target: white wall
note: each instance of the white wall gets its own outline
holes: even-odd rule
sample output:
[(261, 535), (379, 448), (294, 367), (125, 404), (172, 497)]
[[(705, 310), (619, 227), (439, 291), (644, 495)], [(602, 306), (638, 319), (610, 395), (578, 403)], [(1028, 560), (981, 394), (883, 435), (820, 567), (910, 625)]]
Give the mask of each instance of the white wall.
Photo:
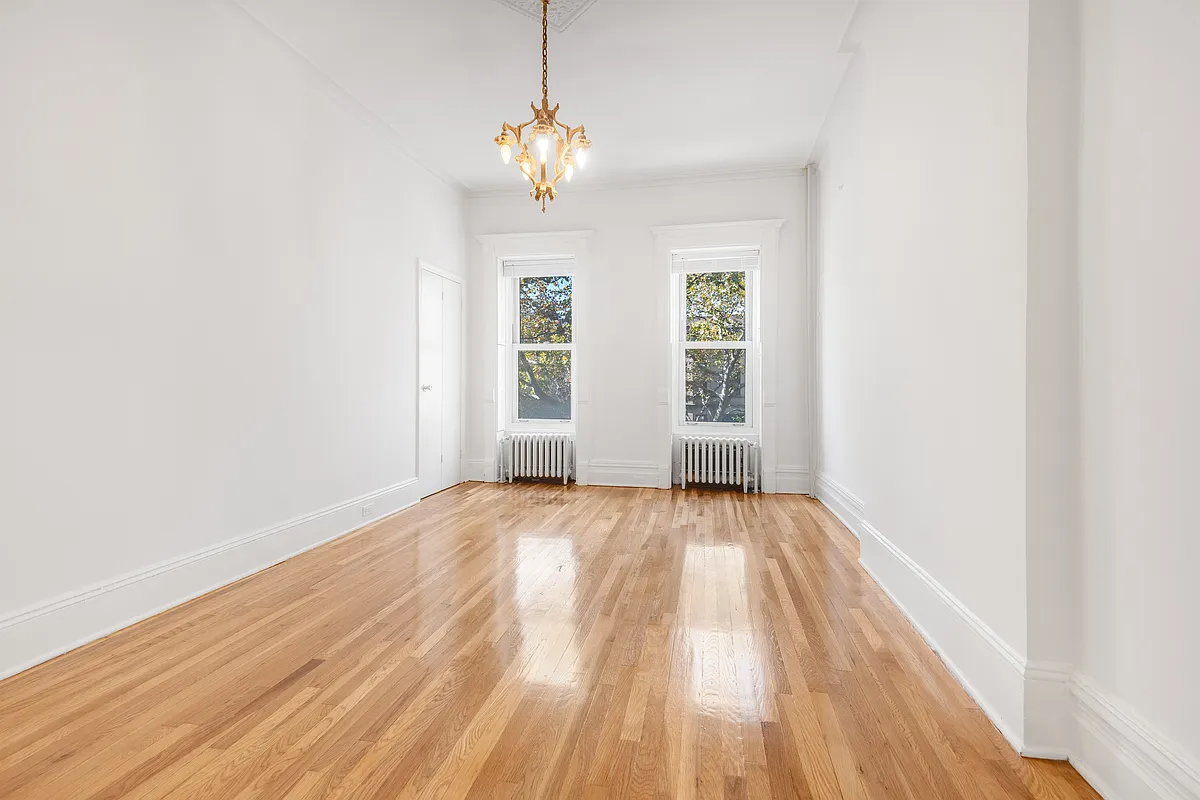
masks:
[(1200, 319), (1199, 158), (1193, 133), (1200, 125), (1200, 6), (1176, 0), (1041, 0), (1037, 2), (863, 4), (847, 41), (856, 54), (821, 141), (822, 469), (831, 504), (857, 494), (866, 508), (862, 557), (1014, 744), (1030, 754), (1069, 758), (1108, 800), (1200, 798), (1200, 633), (1195, 568), (1200, 552), (1188, 498), (1197, 478)]
[[(1083, 730), (1085, 756), (1099, 780), (1112, 785), (1112, 797), (1200, 797), (1200, 622), (1200, 582), (1195, 578), (1200, 557), (1195, 498), (1200, 466), (1200, 238), (1196, 235), (1200, 214), (1200, 155), (1196, 136), (1200, 122), (1200, 4), (1183, 0), (1088, 0), (1082, 4), (1082, 74), (1080, 250), (1082, 386), (1083, 610), (1081, 673), (1180, 760), (1190, 764), (1191, 777), (1172, 786), (1187, 786), (1191, 794), (1149, 794), (1093, 733)], [(1174, 774), (1186, 775), (1190, 768), (1175, 765)]]
[[(467, 202), (470, 235), (589, 230), (587, 274), (577, 302), (586, 323), (577, 346), (581, 369), (586, 371), (578, 401), (585, 403), (591, 459), (615, 473), (650, 473), (662, 468), (663, 423), (658, 412), (668, 384), (660, 354), (669, 333), (660, 322), (659, 295), (667, 288), (667, 265), (657, 263), (653, 227), (768, 219), (786, 219), (780, 233), (778, 269), (780, 303), (777, 354), (776, 459), (780, 468), (790, 470), (781, 480), (802, 491), (807, 489), (808, 453), (807, 418), (807, 308), (805, 301), (804, 229), (805, 218), (803, 177), (799, 173), (766, 179), (696, 181), (682, 184), (620, 189), (588, 188), (585, 174), (563, 190), (546, 215), (525, 195), (477, 196)], [(468, 456), (480, 478), (487, 437), (494, 435), (494, 413), (488, 404), (494, 373), (495, 265), (486, 261), (481, 243), (472, 242), (472, 339)]]
[(1024, 715), (1020, 670), (1026, 642), (1025, 493), (1025, 343), (1027, 192), (1026, 141), (1027, 5), (1015, 2), (862, 4), (847, 36), (855, 58), (817, 147), (822, 189), (823, 395), (823, 465), (833, 481), (866, 503), (862, 561), (920, 625), (1010, 736), (1019, 740)]
[[(415, 261), (419, 257), (461, 272), (464, 240), (461, 195), (406, 157), (387, 130), (237, 6), (224, 0), (46, 0), (0, 4), (0, 352), (3, 443), (0, 447), (0, 675), (366, 521), (347, 501), (385, 489), (368, 515), (375, 518), (415, 498)], [(292, 520), (293, 526), (227, 550), (216, 546)]]

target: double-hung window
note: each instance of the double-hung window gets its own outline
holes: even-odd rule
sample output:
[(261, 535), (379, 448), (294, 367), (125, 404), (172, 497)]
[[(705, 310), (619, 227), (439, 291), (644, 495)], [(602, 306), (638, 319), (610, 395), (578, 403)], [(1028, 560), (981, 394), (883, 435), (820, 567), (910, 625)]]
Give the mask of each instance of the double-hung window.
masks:
[(573, 388), (575, 372), (574, 289), (574, 258), (556, 257), (524, 260), (504, 260), (503, 265), (504, 302), (507, 308), (507, 328), (504, 371), (509, 423), (516, 427), (535, 427), (541, 425), (570, 425), (574, 419)]
[(757, 312), (757, 295), (760, 261), (759, 248), (727, 248), (723, 249), (674, 251), (672, 255), (674, 410), (676, 429), (718, 432), (726, 428), (754, 434), (757, 424), (755, 404), (757, 393), (760, 357)]

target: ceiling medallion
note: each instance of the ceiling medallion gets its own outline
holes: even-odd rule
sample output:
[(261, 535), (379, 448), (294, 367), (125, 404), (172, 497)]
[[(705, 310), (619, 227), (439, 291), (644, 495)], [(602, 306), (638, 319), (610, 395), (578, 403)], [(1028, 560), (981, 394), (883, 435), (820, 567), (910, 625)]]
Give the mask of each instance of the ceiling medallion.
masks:
[[(593, 4), (596, 0), (555, 0), (549, 14), (549, 28), (559, 32), (564, 32), (582, 16)], [(540, 19), (542, 11), (542, 0), (496, 0), (496, 2), (512, 10), (535, 20)]]
[(585, 168), (591, 144), (585, 134), (584, 126), (572, 127), (556, 120), (559, 104), (550, 109), (548, 98), (548, 12), (549, 0), (542, 0), (542, 100), (541, 109), (531, 102), (534, 118), (515, 127), (504, 122), (501, 134), (494, 138), (505, 164), (510, 162), (514, 147), (519, 150), (516, 162), (523, 177), (532, 183), (530, 194), (545, 214), (547, 201), (553, 201), (557, 195), (557, 182), (563, 178), (571, 182), (576, 167)]

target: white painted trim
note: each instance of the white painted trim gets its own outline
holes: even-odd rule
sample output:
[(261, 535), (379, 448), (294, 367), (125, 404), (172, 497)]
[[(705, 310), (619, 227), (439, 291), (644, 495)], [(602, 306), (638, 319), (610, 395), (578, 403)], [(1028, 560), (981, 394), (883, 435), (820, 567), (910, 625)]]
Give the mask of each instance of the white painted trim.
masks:
[(463, 475), (464, 481), (487, 482), (495, 482), (494, 472), (488, 472), (488, 462), (483, 459), (466, 459), (463, 463)]
[(1071, 762), (1085, 779), (1107, 800), (1200, 800), (1200, 765), (1187, 757), (1179, 746), (1170, 741), (1088, 678), (1076, 675), (1074, 679), (1075, 715), (1078, 725), (1078, 741), (1071, 755)]
[[(417, 503), (418, 481), (414, 478), (249, 534), (163, 562), (13, 613), (0, 620), (0, 679), (8, 677), (107, 635), (345, 535)], [(362, 506), (371, 504), (372, 516), (362, 517)]]
[(1069, 760), (1074, 728), (1072, 689), (1073, 666), (1069, 664), (1046, 662), (1027, 662), (1024, 669), (1025, 685), (1024, 707), (1025, 717), (1022, 755), (1027, 757), (1054, 760)]
[(799, 494), (806, 495), (811, 494), (811, 488), (810, 473), (808, 467), (778, 465), (774, 471), (776, 493), (787, 494)]
[(822, 473), (823, 390), (822, 366), (823, 350), (823, 317), (822, 313), (823, 291), (823, 271), (820, 246), (821, 227), (820, 222), (819, 169), (815, 163), (810, 163), (803, 171), (805, 197), (805, 272), (808, 312), (809, 349), (806, 370), (809, 403), (807, 425), (810, 472), (815, 476)]
[(588, 485), (601, 486), (651, 488), (658, 488), (660, 479), (660, 466), (654, 462), (634, 462), (599, 460), (591, 460), (588, 464)]
[(854, 494), (828, 476), (819, 471), (816, 475), (816, 496), (859, 540), (863, 538), (862, 526), (865, 518), (865, 505)]
[(418, 258), (418, 269), (430, 272), (442, 278), (450, 280), (459, 284), (465, 287), (465, 277)]
[(947, 668), (1018, 752), (1023, 752), (1025, 658), (927, 572), (864, 520), (859, 563), (878, 584), (942, 660)]

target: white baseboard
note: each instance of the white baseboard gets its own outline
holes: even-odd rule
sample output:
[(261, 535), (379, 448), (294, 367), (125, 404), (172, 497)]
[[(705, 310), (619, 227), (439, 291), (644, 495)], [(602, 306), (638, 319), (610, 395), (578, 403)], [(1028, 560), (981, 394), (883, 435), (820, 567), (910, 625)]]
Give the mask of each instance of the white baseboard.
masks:
[[(0, 619), (0, 679), (8, 677), (109, 634), (347, 534), (416, 503), (419, 499), (417, 479), (412, 479), (250, 534), (185, 555), (8, 615)], [(371, 503), (371, 516), (362, 517), (362, 506)]]
[(863, 519), (863, 504), (825, 475), (816, 475), (817, 496), (861, 539), (861, 564), (890, 597), (1011, 744), (1025, 757), (1068, 760), (1105, 800), (1200, 800), (1200, 763), (1088, 679), (1078, 675), (1070, 664), (1028, 662), (943, 586)]
[(778, 465), (775, 469), (775, 487), (776, 493), (789, 494), (800, 494), (807, 495), (812, 493), (809, 468), (800, 466), (788, 466)]
[(1028, 662), (943, 586), (868, 523), (862, 522), (861, 564), (891, 598), (1014, 748), (1026, 757), (1068, 760), (1106, 800), (1200, 800), (1200, 764), (1087, 678), (1078, 675), (1070, 664)]
[(860, 563), (888, 595), (942, 660), (953, 675), (1018, 752), (1024, 750), (1024, 658), (934, 578), (869, 524), (862, 522)]
[(658, 488), (660, 481), (660, 466), (653, 462), (633, 462), (593, 460), (588, 463), (587, 480), (589, 485), (600, 486)]
[(670, 463), (658, 466), (657, 488), (669, 490), (673, 487), (672, 468)]
[(1024, 669), (1024, 723), (1022, 755), (1032, 758), (1056, 760), (1069, 760), (1075, 725), (1073, 713), (1072, 681), (1074, 669), (1070, 664), (1043, 662), (1027, 662)]
[(863, 502), (844, 487), (823, 473), (816, 473), (816, 497), (833, 512), (860, 541), (863, 537), (862, 526), (865, 516), (865, 508)]
[(1168, 740), (1090, 680), (1076, 675), (1073, 684), (1078, 739), (1069, 759), (1083, 777), (1107, 800), (1200, 800), (1200, 765), (1183, 754), (1181, 748)]
[(489, 461), (482, 459), (467, 459), (463, 461), (463, 481), (486, 482), (493, 482), (496, 480), (495, 476), (494, 461)]

